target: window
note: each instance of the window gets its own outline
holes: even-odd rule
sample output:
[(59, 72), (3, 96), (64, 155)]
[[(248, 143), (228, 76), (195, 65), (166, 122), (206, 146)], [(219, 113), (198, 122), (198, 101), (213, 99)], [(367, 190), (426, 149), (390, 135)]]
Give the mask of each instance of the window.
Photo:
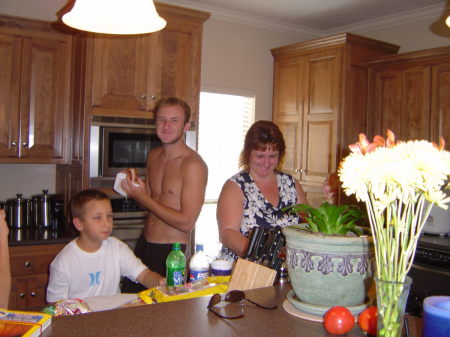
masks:
[(239, 156), (242, 149), (246, 132), (254, 120), (255, 96), (247, 93), (230, 93), (230, 91), (215, 90), (213, 91), (202, 91), (200, 95), (199, 129), (198, 140), (198, 151), (208, 166), (208, 181), (204, 204), (196, 226), (195, 243), (204, 245), (205, 254), (211, 258), (215, 257), (222, 247), (219, 241), (218, 227), (216, 217), (216, 210), (218, 198), (222, 187), (226, 180), (239, 171), (238, 164)]

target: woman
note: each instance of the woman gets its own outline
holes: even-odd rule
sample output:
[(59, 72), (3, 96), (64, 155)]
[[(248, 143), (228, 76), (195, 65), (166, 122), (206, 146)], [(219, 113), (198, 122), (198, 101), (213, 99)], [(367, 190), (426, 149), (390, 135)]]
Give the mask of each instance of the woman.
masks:
[(298, 218), (281, 211), (282, 208), (299, 203), (307, 203), (306, 196), (298, 181), (289, 175), (279, 171), (285, 152), (285, 144), (282, 134), (277, 125), (270, 121), (261, 120), (254, 123), (247, 132), (243, 149), (240, 156), (239, 166), (243, 170), (230, 178), (224, 185), (218, 200), (217, 215), (220, 236), (223, 246), (221, 258), (236, 257), (245, 255), (248, 245), (247, 233), (255, 226), (259, 226), (267, 228), (277, 225), (281, 227), (298, 223)]

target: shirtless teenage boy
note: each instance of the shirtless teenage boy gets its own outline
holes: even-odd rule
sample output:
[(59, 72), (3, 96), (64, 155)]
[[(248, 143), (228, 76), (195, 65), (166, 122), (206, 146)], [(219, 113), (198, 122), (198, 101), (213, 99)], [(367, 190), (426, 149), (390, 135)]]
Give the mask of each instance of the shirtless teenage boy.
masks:
[[(187, 103), (176, 97), (167, 97), (158, 101), (155, 107), (156, 129), (157, 134), (163, 145), (148, 152), (147, 161), (146, 182), (139, 178), (138, 182), (139, 186), (134, 186), (128, 178), (122, 185), (127, 195), (149, 210), (149, 216), (142, 234), (137, 242), (135, 253), (150, 269), (165, 276), (165, 260), (171, 249), (172, 243), (177, 242), (184, 244), (184, 251), (189, 243), (191, 233), (203, 205), (207, 180), (207, 165), (197, 153), (187, 146), (184, 140), (184, 134), (190, 127), (190, 109)], [(122, 292), (134, 292), (142, 290), (129, 286), (135, 286), (125, 280)]]

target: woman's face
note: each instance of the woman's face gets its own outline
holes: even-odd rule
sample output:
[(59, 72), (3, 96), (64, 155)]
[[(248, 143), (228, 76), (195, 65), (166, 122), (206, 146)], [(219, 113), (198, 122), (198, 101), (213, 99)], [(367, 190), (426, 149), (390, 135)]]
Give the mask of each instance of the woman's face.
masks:
[(272, 174), (276, 168), (279, 162), (279, 151), (274, 149), (271, 147), (267, 147), (265, 151), (256, 150), (252, 150), (250, 154), (250, 160), (249, 162), (250, 172), (258, 175), (259, 176), (264, 177)]

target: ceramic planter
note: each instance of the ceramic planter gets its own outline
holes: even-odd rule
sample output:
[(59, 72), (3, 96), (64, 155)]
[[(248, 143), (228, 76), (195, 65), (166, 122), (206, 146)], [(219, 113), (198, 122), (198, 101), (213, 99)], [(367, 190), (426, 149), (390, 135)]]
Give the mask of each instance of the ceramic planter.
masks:
[(327, 308), (338, 305), (350, 307), (358, 307), (367, 302), (367, 295), (373, 281), (372, 275), (373, 243), (371, 236), (338, 236), (324, 235), (320, 233), (312, 233), (295, 226), (282, 228), (286, 239), (288, 274), (297, 299), (308, 307), (317, 306), (319, 311), (315, 314), (320, 314)]

